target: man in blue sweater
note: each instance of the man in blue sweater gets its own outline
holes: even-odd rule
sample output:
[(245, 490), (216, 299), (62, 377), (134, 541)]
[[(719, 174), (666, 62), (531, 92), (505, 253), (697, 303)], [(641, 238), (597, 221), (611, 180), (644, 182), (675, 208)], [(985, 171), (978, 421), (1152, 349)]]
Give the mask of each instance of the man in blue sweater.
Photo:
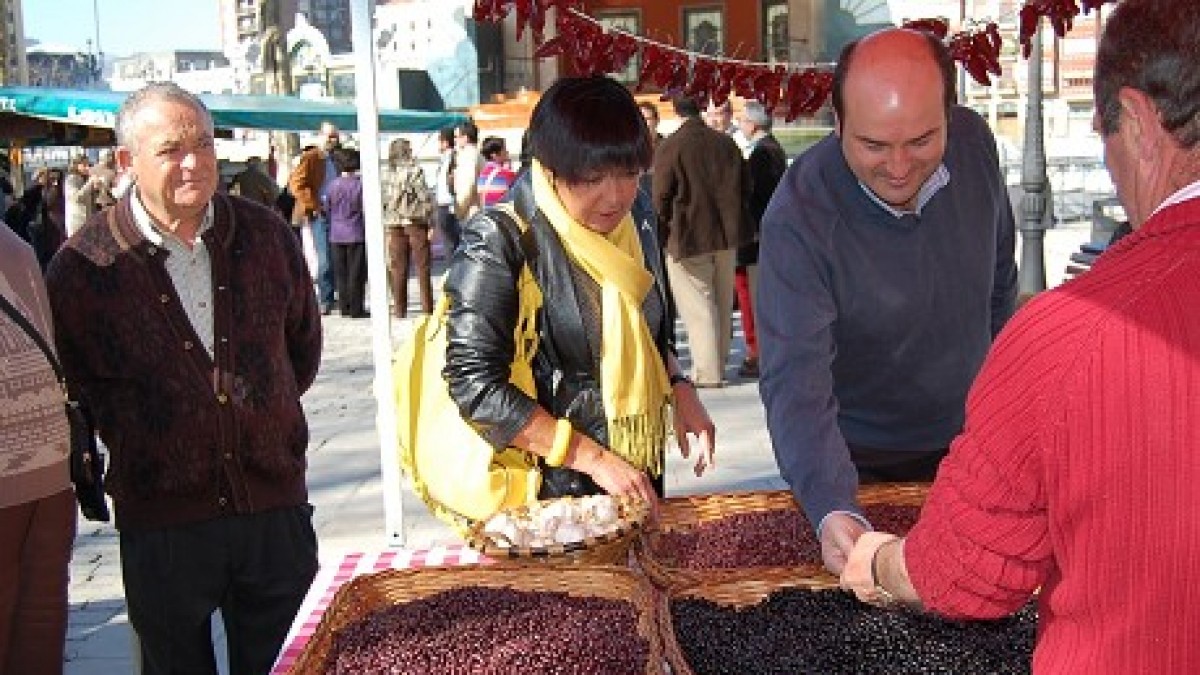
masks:
[(1016, 288), (1014, 221), (1000, 170), (994, 137), (980, 116), (955, 104), (954, 65), (943, 44), (930, 35), (902, 29), (886, 29), (847, 46), (838, 62), (833, 90), (836, 130), (795, 161), (777, 188), (762, 221), (758, 318), (762, 373), (760, 388), (778, 467), (819, 535), (825, 566), (839, 574), (855, 539), (870, 527), (855, 501), (858, 483), (930, 480), (963, 422), (966, 394), (995, 336), (1013, 312)]

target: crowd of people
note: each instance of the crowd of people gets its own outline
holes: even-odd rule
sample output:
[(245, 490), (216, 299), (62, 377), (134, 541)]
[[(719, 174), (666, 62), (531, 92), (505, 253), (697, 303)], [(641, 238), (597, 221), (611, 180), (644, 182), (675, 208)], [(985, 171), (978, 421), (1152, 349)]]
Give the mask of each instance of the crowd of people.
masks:
[[(438, 168), (427, 177), (407, 140), (392, 141), (380, 179), (394, 315), (407, 317), (409, 267), (418, 277), (421, 312), (432, 312), (431, 239), (441, 236), (447, 257), (447, 387), (462, 412), (494, 446), (527, 449), (540, 463), (543, 497), (608, 493), (661, 498), (667, 440), (672, 434), (701, 475), (717, 457), (716, 432), (700, 390), (725, 384), (736, 301), (748, 348), (738, 374), (757, 378), (776, 462), (820, 542), (824, 565), (864, 603), (961, 619), (1000, 618), (1036, 599), (1040, 618), (1033, 672), (1200, 672), (1200, 593), (1190, 578), (1200, 566), (1199, 463), (1200, 317), (1200, 91), (1200, 6), (1163, 0), (1122, 0), (1107, 19), (1097, 56), (1095, 130), (1132, 229), (1086, 273), (1017, 307), (1014, 220), (1000, 174), (995, 138), (979, 115), (956, 104), (954, 67), (944, 42), (922, 32), (886, 28), (845, 46), (833, 71), (833, 132), (790, 162), (773, 134), (771, 113), (752, 101), (739, 110), (676, 97), (679, 129), (660, 136), (657, 106), (639, 105), (626, 87), (604, 76), (560, 78), (538, 100), (515, 167), (505, 141), (465, 123), (439, 134)], [(7, 210), (0, 232), (0, 294), (57, 350), (71, 394), (87, 400), (112, 459), (107, 479), (119, 534), (125, 598), (143, 673), (215, 672), (209, 620), (219, 610), (226, 626), (231, 673), (267, 673), (317, 569), (317, 542), (306, 484), (307, 423), (299, 399), (315, 379), (321, 356), (322, 314), (366, 317), (364, 193), (358, 153), (327, 123), (281, 189), (256, 161), (222, 187), (211, 115), (199, 98), (172, 84), (158, 82), (128, 96), (116, 117), (116, 150), (40, 173)], [(75, 529), (62, 394), (50, 363), (8, 313), (0, 321), (6, 395), (0, 397), (0, 673), (61, 673), (67, 617), (67, 567)], [(875, 530), (854, 498), (862, 483), (931, 481), (921, 518), (905, 538)], [(532, 393), (510, 383), (526, 271), (540, 296)], [(689, 359), (678, 354), (675, 313), (687, 332)]]

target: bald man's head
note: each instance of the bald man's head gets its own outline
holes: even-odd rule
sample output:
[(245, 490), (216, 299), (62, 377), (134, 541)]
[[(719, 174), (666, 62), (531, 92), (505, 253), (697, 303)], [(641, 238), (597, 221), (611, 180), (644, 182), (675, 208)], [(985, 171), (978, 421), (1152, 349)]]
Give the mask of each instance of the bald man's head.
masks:
[(953, 60), (944, 44), (933, 34), (906, 29), (893, 28), (879, 31), (846, 45), (839, 58), (835, 69), (832, 93), (832, 103), (839, 125), (852, 108), (852, 101), (847, 101), (846, 90), (847, 82), (855, 72), (866, 75), (869, 85), (896, 86), (905, 84), (918, 72), (926, 78), (921, 81), (924, 94), (938, 96), (947, 112), (956, 101), (955, 68)]

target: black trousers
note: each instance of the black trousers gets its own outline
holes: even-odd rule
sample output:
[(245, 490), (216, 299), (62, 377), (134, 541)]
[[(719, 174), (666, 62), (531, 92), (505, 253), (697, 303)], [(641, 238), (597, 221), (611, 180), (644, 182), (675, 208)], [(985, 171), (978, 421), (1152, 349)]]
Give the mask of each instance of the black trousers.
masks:
[(436, 211), (437, 219), (436, 223), (442, 235), (443, 241), (443, 255), (445, 260), (449, 260), (461, 240), (461, 228), (452, 206), (438, 206)]
[(858, 472), (859, 484), (906, 482), (930, 482), (935, 477), (939, 464), (948, 452), (948, 448), (930, 450), (908, 451), (884, 450), (851, 445), (850, 450), (851, 458)]
[(269, 672), (285, 640), (289, 628), (317, 572), (317, 545), (310, 504), (249, 515), (234, 516), (180, 526), (144, 531), (120, 531), (121, 564), (129, 619), (141, 643), (142, 675), (215, 675), (217, 671), (211, 633), (211, 616), (219, 609), (225, 627), (231, 675), (264, 675)]
[(360, 318), (366, 316), (365, 301), (365, 292), (367, 280), (367, 267), (365, 243), (335, 243), (331, 244), (335, 282), (338, 306), (341, 316)]

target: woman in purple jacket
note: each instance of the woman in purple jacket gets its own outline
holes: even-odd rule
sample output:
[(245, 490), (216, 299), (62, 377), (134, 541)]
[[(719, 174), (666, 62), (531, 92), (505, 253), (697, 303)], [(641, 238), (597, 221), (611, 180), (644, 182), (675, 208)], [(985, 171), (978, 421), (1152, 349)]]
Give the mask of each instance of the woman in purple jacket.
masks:
[(363, 318), (369, 316), (365, 308), (365, 292), (367, 277), (365, 242), (365, 219), (363, 209), (363, 189), (359, 173), (360, 157), (358, 150), (347, 148), (337, 148), (330, 153), (340, 175), (330, 183), (325, 196), (326, 208), (330, 221), (330, 240), (339, 310), (342, 317)]

